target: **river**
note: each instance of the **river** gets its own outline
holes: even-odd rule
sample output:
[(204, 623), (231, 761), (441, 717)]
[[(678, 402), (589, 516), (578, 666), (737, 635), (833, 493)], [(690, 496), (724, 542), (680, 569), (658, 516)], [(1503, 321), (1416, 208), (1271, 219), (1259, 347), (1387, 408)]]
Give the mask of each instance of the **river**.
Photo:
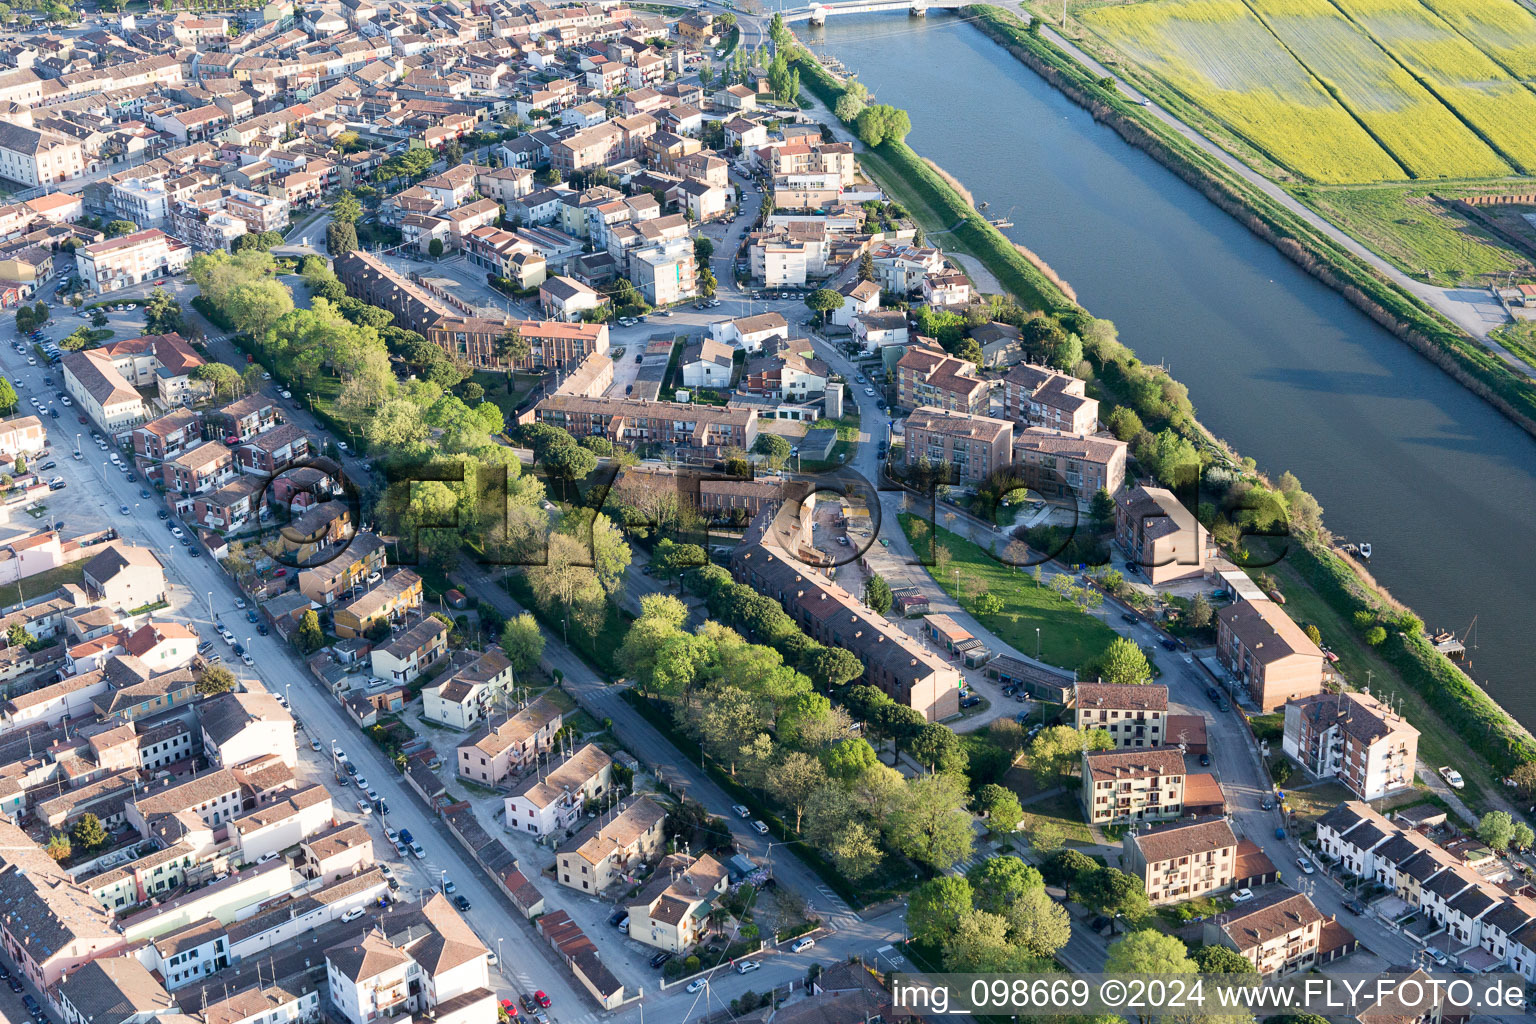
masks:
[(1477, 618), (1469, 671), (1513, 716), (1536, 728), (1536, 691), (1526, 681), (1536, 656), (1536, 590), (1526, 572), (1536, 572), (1536, 441), (1233, 220), (1148, 156), (1130, 146), (957, 16), (934, 13), (924, 20), (891, 14), (835, 17), (823, 28), (794, 26), (811, 49), (838, 57), (883, 101), (909, 110), (914, 128), (907, 142), (960, 180), (994, 217), (1007, 215), (1016, 225), (1005, 233), (1035, 251), (1072, 285), (1082, 306), (1117, 325), (1121, 339), (1148, 362), (1162, 362), (1188, 386), (1202, 423), (1272, 475), (1290, 469), (1323, 506), (1327, 525), (1338, 535), (1373, 544), (1372, 574), (1431, 625), (1463, 631)]

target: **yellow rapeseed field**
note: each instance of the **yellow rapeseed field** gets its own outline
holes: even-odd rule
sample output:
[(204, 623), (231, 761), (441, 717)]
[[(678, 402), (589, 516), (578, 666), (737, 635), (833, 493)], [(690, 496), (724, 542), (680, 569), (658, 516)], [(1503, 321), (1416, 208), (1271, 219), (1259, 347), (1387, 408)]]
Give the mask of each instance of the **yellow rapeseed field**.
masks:
[(1515, 76), (1523, 80), (1536, 80), (1536, 16), (1515, 0), (1423, 0), (1426, 5)]
[(1507, 75), (1502, 68), (1416, 0), (1334, 0), (1335, 4), (1447, 104), (1525, 172), (1536, 171), (1536, 93)]
[(1249, 5), (1293, 53), (1329, 89), (1415, 177), (1485, 177), (1509, 173), (1510, 168), (1443, 105), (1326, 0), (1249, 0)]
[(1108, 41), (1275, 160), (1296, 173), (1320, 182), (1347, 183), (1406, 177), (1403, 171), (1288, 53), (1240, 0), (1168, 0), (1102, 8), (1085, 13), (1085, 20)]
[(1536, 95), (1516, 78), (1536, 78), (1536, 18), (1512, 0), (1336, 0), (1227, 0), (1150, 0), (1084, 11), (1082, 20), (1103, 38), (1285, 166), (1318, 182), (1340, 183), (1435, 177), (1480, 178), (1536, 169)]

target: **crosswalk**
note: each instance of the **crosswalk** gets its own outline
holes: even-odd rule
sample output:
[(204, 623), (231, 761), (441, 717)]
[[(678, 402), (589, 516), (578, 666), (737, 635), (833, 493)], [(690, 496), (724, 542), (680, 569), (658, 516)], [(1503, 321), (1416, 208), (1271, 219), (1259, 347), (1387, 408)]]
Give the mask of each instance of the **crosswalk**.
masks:
[(948, 870), (950, 874), (956, 876), (964, 876), (974, 867), (987, 860), (992, 858), (993, 854), (991, 850), (978, 850), (962, 861), (958, 862)]
[(848, 904), (832, 889), (828, 886), (823, 884), (816, 887), (820, 902), (827, 906), (834, 912), (851, 912)]

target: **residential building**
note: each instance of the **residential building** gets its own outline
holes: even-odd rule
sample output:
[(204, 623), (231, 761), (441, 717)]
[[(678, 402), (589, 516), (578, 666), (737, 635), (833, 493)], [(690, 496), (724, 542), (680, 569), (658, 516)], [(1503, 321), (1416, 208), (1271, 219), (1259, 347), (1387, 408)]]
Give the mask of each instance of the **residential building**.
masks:
[(1306, 895), (1283, 889), (1266, 894), (1207, 920), (1203, 926), (1204, 940), (1207, 945), (1221, 944), (1233, 949), (1253, 963), (1260, 974), (1267, 978), (1305, 970), (1314, 964), (1320, 947), (1322, 929), (1325, 919)]
[(875, 281), (884, 291), (901, 296), (910, 295), (920, 289), (924, 278), (944, 269), (943, 253), (938, 249), (899, 243), (883, 243), (874, 247), (871, 253)]
[(1086, 396), (1086, 384), (1083, 380), (1047, 367), (1026, 363), (1020, 363), (1011, 367), (1003, 382), (1004, 417), (1031, 426), (1036, 426), (1076, 435), (1089, 435), (1098, 430), (1098, 400)]
[(384, 541), (371, 531), (364, 531), (353, 537), (343, 553), (316, 566), (301, 569), (298, 574), (298, 592), (317, 605), (330, 606), (374, 573), (382, 574), (387, 562)]
[(897, 363), (897, 406), (904, 409), (927, 407), (970, 415), (985, 415), (990, 405), (988, 384), (975, 375), (973, 364), (924, 345), (916, 345), (908, 348)]
[(201, 416), (189, 409), (183, 407), (133, 429), (132, 439), (134, 452), (141, 460), (157, 462), (176, 457), (201, 439)]
[(376, 677), (399, 683), (410, 683), (446, 653), (451, 626), (429, 614), (370, 652), (372, 672)]
[(831, 372), (824, 361), (815, 356), (809, 341), (803, 339), (785, 340), (771, 339), (760, 355), (748, 359), (738, 388), (746, 393), (793, 401), (802, 401), (826, 391)]
[(513, 678), (512, 663), (498, 647), (492, 646), (483, 652), (457, 652), (453, 666), (422, 691), (423, 715), (426, 720), (457, 729), (466, 730), (473, 728), (491, 713), (497, 701), (506, 698)]
[(520, 773), (539, 754), (548, 750), (553, 739), (563, 725), (563, 710), (546, 697), (539, 697), (502, 721), (486, 720), (476, 732), (458, 746), (458, 773), (461, 777), (485, 784), (496, 785), (509, 776)]
[[(426, 338), (451, 355), (465, 359), (476, 368), (502, 370), (511, 367), (523, 369), (566, 368), (576, 366), (594, 353), (606, 355), (609, 350), (609, 328), (606, 324), (572, 323), (556, 320), (537, 321), (512, 319), (501, 321), (471, 318), (444, 318), (426, 330)], [(513, 362), (505, 353), (503, 339), (512, 331), (528, 345), (528, 355)]]
[(259, 690), (225, 692), (201, 702), (197, 708), (204, 753), (212, 765), (231, 768), (269, 756), (275, 756), (290, 769), (297, 769), (298, 763), (294, 719), (272, 694)]
[(629, 937), (643, 944), (681, 955), (702, 939), (709, 929), (708, 916), (717, 898), (726, 891), (731, 877), (725, 866), (706, 853), (694, 859), (684, 854), (671, 854), (659, 864), (640, 893), (628, 900), (629, 920)]
[(1015, 434), (1013, 445), (1015, 469), (1020, 471), (1028, 487), (1046, 498), (1074, 499), (1081, 508), (1089, 505), (1098, 490), (1103, 489), (1113, 497), (1124, 483), (1128, 444), (1106, 436), (1080, 437), (1040, 427), (1029, 427)]
[(896, 310), (883, 310), (851, 317), (850, 326), (853, 339), (865, 352), (874, 352), (889, 345), (907, 345), (909, 341), (909, 327), (906, 314)]
[(109, 354), (102, 348), (67, 354), (61, 364), (65, 390), (78, 403), (83, 413), (105, 433), (118, 434), (145, 421), (147, 414), (143, 398), (115, 368)]
[[(731, 570), (736, 580), (779, 602), (798, 625), (817, 642), (850, 650), (865, 667), (864, 681), (923, 714), (928, 721), (941, 721), (959, 713), (959, 670), (913, 639), (897, 625), (869, 610), (854, 596), (810, 567), (806, 558), (792, 557), (780, 540), (800, 529), (803, 539), (791, 543), (797, 552), (809, 546), (802, 533), (808, 532), (813, 500), (804, 500), (797, 508), (764, 509), (753, 521), (732, 555)], [(801, 520), (797, 527), (775, 522), (781, 517)]]
[(880, 286), (872, 281), (864, 281), (855, 279), (838, 289), (843, 298), (842, 306), (832, 311), (830, 319), (833, 325), (850, 328), (853, 317), (871, 313), (879, 309), (880, 299)]
[(696, 266), (692, 241), (685, 236), (634, 249), (629, 252), (630, 278), (647, 303), (653, 306), (664, 307), (692, 298), (697, 294)]
[(542, 836), (571, 829), (578, 819), (587, 801), (597, 799), (607, 792), (611, 784), (612, 759), (598, 747), (589, 743), (558, 764), (529, 776), (503, 801), (507, 828)]
[(756, 411), (702, 405), (612, 398), (593, 398), (555, 394), (544, 399), (532, 410), (521, 417), (520, 422), (538, 421), (563, 427), (577, 437), (592, 435), (604, 436), (626, 447), (650, 444), (672, 445), (711, 450), (732, 447), (750, 448), (757, 435)]
[(191, 247), (156, 229), (150, 229), (84, 246), (76, 250), (77, 268), (88, 290), (94, 294), (104, 294), (157, 278), (182, 273), (192, 254)]
[(1238, 840), (1225, 817), (1152, 827), (1148, 831), (1130, 830), (1123, 837), (1122, 869), (1142, 880), (1150, 903), (1155, 907), (1202, 897), (1227, 889), (1236, 878)]
[(1125, 824), (1174, 819), (1183, 816), (1186, 775), (1184, 757), (1179, 751), (1169, 748), (1085, 753), (1082, 774), (1082, 798), (1088, 821), (1093, 824)]
[(993, 474), (1008, 467), (1013, 444), (1013, 425), (1006, 421), (984, 416), (953, 412), (931, 407), (919, 407), (907, 417), (905, 429), (905, 459), (909, 470), (924, 461), (934, 468), (952, 467), (952, 482), (969, 485), (985, 481)]
[(1136, 566), (1153, 586), (1184, 579), (1204, 576), (1209, 542), (1206, 529), (1172, 492), (1163, 488), (1139, 485), (1116, 497), (1116, 541), (1130, 562)]
[(397, 1015), (430, 1017), (441, 1024), (470, 1024), (495, 1018), (498, 1000), (489, 980), (489, 951), (441, 892), (432, 894), (419, 905), (398, 908), (357, 929), (361, 936), (325, 950), (325, 973), (333, 1011), (346, 1024), (366, 1024)]
[(402, 327), (421, 332), (442, 319), (459, 317), (462, 313), (390, 268), (377, 256), (354, 249), (334, 261), (334, 270), (349, 294), (369, 304), (388, 310), (396, 317)]
[[(367, 591), (338, 605), (333, 613), (334, 627), (339, 637), (352, 638), (361, 636), (378, 623), (401, 620), (409, 613), (422, 607), (422, 578), (410, 569), (398, 568), (371, 584)], [(349, 586), (355, 585), (357, 572), (349, 570), (341, 579), (353, 579)]]
[(710, 336), (714, 339), (751, 352), (758, 351), (775, 338), (787, 341), (789, 337), (788, 322), (781, 313), (772, 312), (731, 320), (718, 321), (710, 325)]
[(560, 884), (594, 895), (602, 894), (617, 881), (636, 878), (640, 867), (646, 864), (664, 848), (666, 811), (647, 795), (629, 797), (619, 806), (596, 817), (557, 852), (556, 877)]
[(36, 416), (24, 416), (0, 422), (0, 455), (5, 461), (12, 462), (18, 454), (40, 451), (46, 446), (46, 431), (40, 418)]
[(1419, 732), (1391, 707), (1368, 693), (1345, 692), (1320, 693), (1287, 701), (1284, 707), (1283, 751), (1316, 778), (1338, 778), (1363, 800), (1372, 801), (1413, 786)]
[(86, 170), (82, 142), (61, 133), (38, 129), (9, 120), (0, 123), (0, 176), (28, 187), (45, 186), (80, 177)]
[(561, 276), (546, 279), (539, 287), (540, 304), (546, 316), (566, 322), (581, 320), (585, 314), (600, 307), (609, 301), (606, 296), (572, 278)]
[(1325, 661), (1324, 654), (1274, 601), (1242, 601), (1220, 609), (1217, 614), (1217, 653), (1223, 665), (1246, 691), (1253, 704), (1266, 713), (1279, 709), (1290, 701), (1318, 694), (1322, 691)]
[(112, 541), (86, 562), (84, 568), (84, 586), (91, 600), (112, 609), (124, 612), (164, 601), (167, 590), (164, 569), (158, 559), (150, 549), (131, 545), (120, 541)]
[(182, 494), (202, 494), (222, 486), (232, 480), (237, 474), (234, 455), (223, 443), (210, 441), (186, 450), (161, 466), (161, 478), (167, 490)]
[(734, 363), (733, 359), (734, 349), (725, 344), (706, 337), (685, 346), (679, 365), (684, 386), (691, 388), (703, 387), (724, 389), (730, 386)]
[(1074, 713), (1077, 729), (1102, 729), (1109, 733), (1117, 748), (1124, 749), (1161, 746), (1167, 739), (1168, 688), (1160, 684), (1110, 684), (1078, 681), (1075, 685)]

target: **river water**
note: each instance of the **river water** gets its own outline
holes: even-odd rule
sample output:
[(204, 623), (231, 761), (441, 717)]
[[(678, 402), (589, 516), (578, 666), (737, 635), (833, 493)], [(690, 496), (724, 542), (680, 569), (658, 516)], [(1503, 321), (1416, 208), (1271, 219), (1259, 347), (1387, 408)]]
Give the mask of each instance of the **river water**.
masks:
[(1536, 726), (1536, 692), (1529, 684), (1536, 655), (1536, 519), (1536, 442), (1144, 154), (1134, 149), (960, 18), (936, 13), (923, 20), (891, 14), (831, 18), (825, 28), (795, 27), (810, 48), (839, 57), (883, 101), (909, 110), (914, 128), (907, 142), (958, 178), (995, 217), (1007, 215), (1016, 225), (1005, 233), (1035, 251), (1072, 285), (1082, 306), (1117, 325), (1121, 339), (1145, 361), (1163, 363), (1188, 387), (1202, 422), (1273, 476), (1289, 468), (1323, 505), (1327, 524), (1337, 535), (1374, 544), (1373, 574), (1431, 625), (1463, 631), (1477, 618), (1469, 672), (1527, 727)]

